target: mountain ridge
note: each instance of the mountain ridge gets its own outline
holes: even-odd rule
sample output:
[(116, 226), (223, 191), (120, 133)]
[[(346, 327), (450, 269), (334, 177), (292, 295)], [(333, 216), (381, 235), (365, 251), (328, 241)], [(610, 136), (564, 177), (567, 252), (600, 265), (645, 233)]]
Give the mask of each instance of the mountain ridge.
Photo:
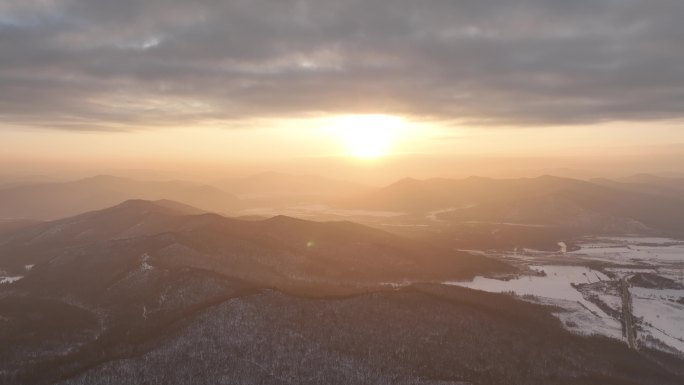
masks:
[(350, 209), (385, 210), (403, 212), (415, 216), (425, 216), (433, 212), (435, 217), (442, 220), (457, 222), (502, 222), (549, 225), (582, 229), (587, 232), (684, 234), (684, 195), (656, 194), (651, 191), (659, 188), (654, 186), (646, 190), (630, 188), (617, 182), (587, 181), (545, 175), (533, 178), (499, 179), (476, 177), (461, 179), (436, 178), (424, 180), (404, 179), (385, 187), (339, 202), (339, 206)]
[(68, 182), (34, 184), (0, 190), (0, 217), (23, 219), (56, 219), (111, 206), (127, 199), (140, 199), (155, 200), (166, 199), (182, 202), (209, 211), (229, 211), (239, 207), (240, 202), (238, 198), (215, 187), (183, 181), (144, 181), (105, 175), (92, 177)]

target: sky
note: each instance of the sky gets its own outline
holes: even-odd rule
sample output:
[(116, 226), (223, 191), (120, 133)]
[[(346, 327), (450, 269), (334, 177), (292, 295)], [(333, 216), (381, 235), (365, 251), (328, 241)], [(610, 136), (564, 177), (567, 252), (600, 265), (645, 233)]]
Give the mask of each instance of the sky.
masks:
[(396, 159), (395, 166), (410, 159), (423, 159), (423, 175), (435, 165), (460, 164), (460, 173), (479, 172), (464, 166), (464, 157), (483, 159), (556, 159), (537, 166), (591, 168), (586, 159), (600, 158), (605, 165), (628, 153), (620, 172), (628, 172), (636, 157), (656, 171), (677, 171), (670, 154), (684, 155), (684, 18), (683, 0), (253, 0), (116, 0), (0, 0), (0, 172), (20, 171), (47, 172), (52, 168), (175, 168), (187, 171), (202, 165), (233, 170), (283, 167), (318, 173), (326, 172), (320, 164), (348, 164), (369, 168)]

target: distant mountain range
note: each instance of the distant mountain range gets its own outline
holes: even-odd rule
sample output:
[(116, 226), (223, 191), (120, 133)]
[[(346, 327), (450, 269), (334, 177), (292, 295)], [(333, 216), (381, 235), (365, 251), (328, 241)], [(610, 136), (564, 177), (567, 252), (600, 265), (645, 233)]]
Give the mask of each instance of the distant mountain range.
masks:
[(385, 187), (372, 189), (359, 184), (316, 176), (298, 176), (270, 172), (220, 181), (222, 188), (182, 181), (142, 181), (110, 176), (99, 176), (70, 182), (33, 184), (0, 189), (0, 220), (6, 222), (0, 229), (21, 224), (17, 220), (52, 220), (104, 208), (128, 199), (159, 200), (165, 199), (184, 203), (208, 212), (254, 214), (248, 208), (269, 209), (277, 212), (278, 208), (310, 204), (308, 215), (315, 214), (316, 205), (355, 210), (400, 212), (411, 216), (453, 223), (490, 223), (561, 227), (582, 233), (618, 233), (684, 235), (684, 178), (669, 178), (651, 175), (641, 175), (613, 180), (607, 179), (581, 180), (548, 176), (534, 178), (500, 179), (473, 177), (462, 179), (437, 178), (424, 180), (406, 178)]
[(0, 190), (0, 218), (33, 219), (56, 219), (114, 205), (128, 199), (149, 199), (153, 200), (166, 199), (183, 202), (208, 211), (226, 212), (239, 207), (239, 200), (234, 196), (215, 187), (181, 181), (142, 181), (111, 176), (97, 176), (71, 182), (30, 184)]
[(646, 174), (639, 174), (630, 177), (620, 178), (615, 180), (605, 179), (592, 179), (591, 182), (618, 189), (653, 195), (656, 195), (679, 199), (684, 199), (684, 178), (674, 178), (664, 177)]
[(25, 182), (20, 185), (0, 186), (0, 220), (15, 219), (50, 220), (61, 218), (107, 207), (129, 199), (157, 200), (164, 199), (182, 202), (210, 212), (232, 213), (248, 207), (273, 207), (296, 204), (327, 203), (368, 189), (364, 185), (316, 176), (300, 176), (271, 172), (266, 172), (245, 177), (225, 179), (217, 183), (218, 187), (179, 180), (165, 181), (140, 180), (104, 175), (67, 182), (33, 183)]
[(303, 203), (326, 203), (353, 194), (368, 190), (367, 186), (352, 182), (314, 175), (295, 175), (273, 172), (266, 172), (243, 177), (225, 179), (216, 185), (246, 201), (256, 202), (261, 205), (273, 205)]
[(678, 179), (642, 176), (623, 181), (598, 180), (586, 181), (548, 176), (536, 178), (498, 179), (475, 177), (463, 179), (431, 179), (425, 180), (405, 179), (383, 188), (356, 196), (338, 203), (343, 207), (356, 209), (401, 211), (415, 215), (431, 215), (434, 219), (458, 222), (483, 222), (562, 226), (598, 232), (634, 233), (661, 232), (684, 235), (684, 183)]
[(534, 178), (500, 179), (473, 177), (462, 179), (437, 178), (424, 180), (406, 178), (385, 187), (372, 189), (358, 184), (316, 176), (296, 176), (271, 172), (221, 181), (221, 188), (183, 181), (144, 181), (108, 176), (99, 176), (70, 182), (33, 184), (0, 189), (0, 219), (6, 222), (0, 229), (21, 224), (9, 224), (6, 220), (52, 220), (107, 207), (128, 199), (167, 200), (182, 202), (208, 212), (254, 214), (248, 208), (270, 208), (277, 213), (277, 208), (311, 204), (332, 206), (339, 209), (400, 212), (412, 216), (453, 223), (490, 223), (561, 227), (585, 233), (616, 233), (684, 235), (684, 178), (669, 178), (651, 175), (641, 175), (613, 180), (607, 179), (581, 180), (548, 176)]

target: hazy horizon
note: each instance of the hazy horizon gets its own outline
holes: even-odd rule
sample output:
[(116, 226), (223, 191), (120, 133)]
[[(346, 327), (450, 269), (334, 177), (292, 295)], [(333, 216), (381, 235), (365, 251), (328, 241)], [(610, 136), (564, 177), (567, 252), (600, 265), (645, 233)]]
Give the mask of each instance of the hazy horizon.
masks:
[(627, 177), (638, 174), (650, 174), (671, 177), (684, 177), (684, 170), (678, 165), (684, 163), (684, 144), (665, 146), (638, 146), (623, 148), (613, 148), (614, 152), (605, 151), (600, 154), (591, 154), (556, 156), (504, 156), (492, 154), (449, 155), (441, 154), (388, 155), (375, 159), (356, 159), (347, 156), (303, 157), (266, 161), (227, 160), (214, 162), (194, 160), (170, 162), (152, 161), (148, 164), (136, 160), (124, 161), (97, 161), (85, 159), (78, 161), (67, 161), (60, 159), (49, 161), (41, 159), (8, 160), (0, 163), (0, 179), (24, 179), (28, 181), (71, 180), (100, 175), (111, 175), (131, 178), (160, 180), (181, 179), (209, 183), (213, 183), (229, 178), (243, 177), (271, 172), (295, 175), (309, 175), (324, 176), (377, 186), (408, 177), (417, 179), (444, 178), (458, 179), (473, 176), (497, 178), (516, 178), (549, 175), (579, 179)]

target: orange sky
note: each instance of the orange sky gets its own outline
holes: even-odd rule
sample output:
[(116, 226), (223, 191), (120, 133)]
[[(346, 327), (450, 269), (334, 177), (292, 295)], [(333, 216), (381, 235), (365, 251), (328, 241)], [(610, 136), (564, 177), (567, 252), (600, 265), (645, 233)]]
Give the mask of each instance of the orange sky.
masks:
[[(47, 173), (62, 170), (84, 173), (118, 169), (146, 169), (173, 170), (209, 178), (216, 173), (242, 174), (270, 170), (280, 170), (295, 173), (348, 173), (351, 179), (390, 179), (396, 176), (440, 176), (480, 174), (533, 173), (556, 168), (573, 168), (592, 171), (592, 158), (606, 158), (604, 170), (620, 170), (621, 159), (625, 159), (624, 168), (635, 166), (626, 161), (628, 155), (645, 154), (644, 171), (675, 171), (678, 167), (658, 158), (667, 155), (660, 149), (651, 157), (647, 146), (665, 146), (684, 142), (684, 130), (676, 123), (649, 124), (615, 123), (602, 125), (516, 128), (512, 127), (471, 127), (449, 126), (439, 122), (417, 121), (397, 117), (390, 121), (393, 127), (377, 127), (384, 123), (373, 117), (358, 116), (254, 122), (239, 128), (219, 127), (153, 128), (125, 131), (73, 131), (38, 129), (0, 129), (3, 165), (0, 172), (9, 173), (23, 170), (36, 173)], [(375, 130), (381, 130), (382, 151), (367, 158), (358, 153), (358, 145), (364, 146)], [(507, 162), (500, 164), (495, 159), (519, 158), (519, 164)], [(532, 159), (554, 159), (549, 164), (536, 164)], [(602, 168), (597, 164), (595, 173), (600, 173)], [(405, 159), (424, 159), (412, 163)]]

